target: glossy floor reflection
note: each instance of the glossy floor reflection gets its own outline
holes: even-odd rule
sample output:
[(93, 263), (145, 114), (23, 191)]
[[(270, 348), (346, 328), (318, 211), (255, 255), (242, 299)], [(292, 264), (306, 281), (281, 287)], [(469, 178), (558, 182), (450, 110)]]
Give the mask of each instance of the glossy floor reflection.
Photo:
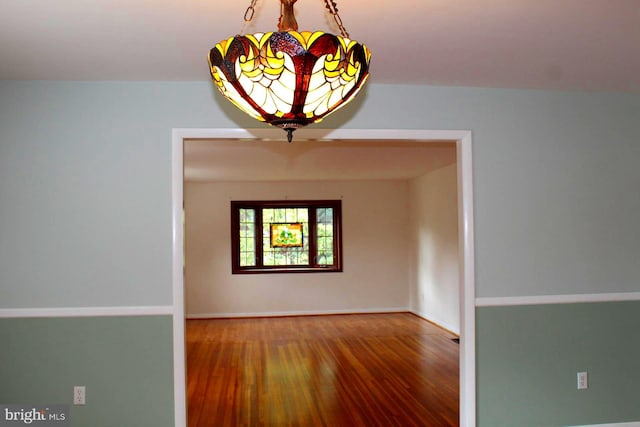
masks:
[(451, 340), (453, 335), (409, 313), (268, 318), (187, 320), (188, 415), (190, 427), (208, 426), (457, 426), (459, 414), (459, 346)]

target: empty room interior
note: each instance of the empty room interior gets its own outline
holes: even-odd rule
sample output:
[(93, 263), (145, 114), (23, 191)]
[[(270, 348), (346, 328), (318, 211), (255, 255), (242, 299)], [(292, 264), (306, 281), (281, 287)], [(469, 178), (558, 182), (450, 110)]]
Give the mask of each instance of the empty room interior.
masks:
[[(185, 293), (187, 326), (187, 392), (189, 425), (231, 424), (358, 425), (458, 425), (459, 407), (458, 339), (460, 331), (457, 158), (455, 141), (296, 141), (291, 145), (269, 141), (233, 141), (198, 139), (184, 142)], [(341, 271), (283, 272), (232, 274), (231, 202), (243, 201), (341, 201)], [(407, 354), (392, 350), (405, 347)], [(392, 384), (405, 384), (396, 391)]]

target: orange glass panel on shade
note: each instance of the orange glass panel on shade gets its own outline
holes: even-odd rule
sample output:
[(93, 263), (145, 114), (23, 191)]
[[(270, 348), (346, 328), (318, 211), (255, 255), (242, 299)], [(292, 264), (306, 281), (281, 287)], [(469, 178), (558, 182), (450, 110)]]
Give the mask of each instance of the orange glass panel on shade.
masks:
[[(339, 36), (319, 31), (312, 32), (306, 31), (298, 32), (294, 17), (285, 15), (281, 16), (280, 31), (234, 36), (217, 44), (209, 53), (210, 69), (215, 85), (225, 97), (243, 111), (256, 119), (287, 130), (289, 142), (293, 130), (320, 121), (327, 115), (345, 105), (357, 94), (368, 78), (371, 53), (367, 47), (349, 38), (346, 34)], [(283, 31), (282, 21), (289, 23), (295, 29)], [(282, 1), (289, 4), (292, 15), (292, 2)]]

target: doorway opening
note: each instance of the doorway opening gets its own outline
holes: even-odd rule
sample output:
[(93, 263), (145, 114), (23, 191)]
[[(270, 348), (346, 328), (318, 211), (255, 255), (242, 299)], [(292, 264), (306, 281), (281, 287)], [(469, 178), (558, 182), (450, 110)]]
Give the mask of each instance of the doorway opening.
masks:
[[(475, 330), (474, 303), (475, 297), (473, 235), (473, 200), (471, 150), (471, 131), (389, 130), (368, 130), (346, 129), (339, 130), (303, 129), (297, 136), (299, 144), (305, 144), (304, 140), (321, 141), (342, 141), (346, 143), (361, 141), (410, 141), (423, 144), (431, 144), (444, 142), (455, 143), (458, 198), (458, 228), (460, 275), (459, 307), (460, 317), (460, 424), (467, 426), (475, 426)], [(183, 212), (184, 190), (184, 150), (185, 140), (223, 140), (238, 143), (245, 141), (270, 141), (278, 145), (283, 138), (281, 130), (267, 128), (257, 130), (229, 129), (174, 129), (172, 152), (173, 250), (173, 305), (175, 425), (181, 427), (186, 425), (185, 298), (184, 281)]]

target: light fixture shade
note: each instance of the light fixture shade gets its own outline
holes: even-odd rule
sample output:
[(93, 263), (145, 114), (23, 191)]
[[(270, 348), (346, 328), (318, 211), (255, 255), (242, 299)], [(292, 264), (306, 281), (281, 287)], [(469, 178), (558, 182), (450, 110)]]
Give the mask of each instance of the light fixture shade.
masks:
[(216, 85), (222, 94), (244, 112), (257, 119), (290, 130), (321, 121), (327, 115), (349, 102), (362, 87), (369, 75), (370, 52), (367, 47), (347, 38), (323, 32), (278, 31), (280, 32), (258, 33), (232, 37), (219, 43), (210, 51), (209, 60), (211, 74)]

